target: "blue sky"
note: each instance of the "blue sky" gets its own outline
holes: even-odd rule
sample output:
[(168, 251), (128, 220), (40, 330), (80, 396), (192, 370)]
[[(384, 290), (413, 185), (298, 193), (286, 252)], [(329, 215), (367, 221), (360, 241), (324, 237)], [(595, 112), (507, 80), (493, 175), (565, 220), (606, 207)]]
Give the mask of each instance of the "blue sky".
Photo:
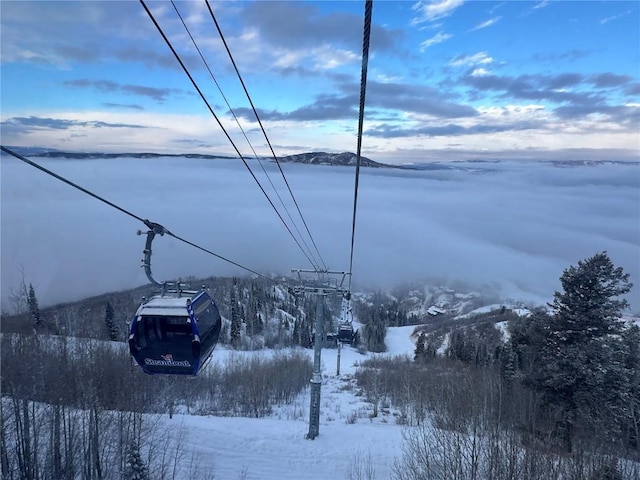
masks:
[[(418, 2), (374, 2), (363, 154), (375, 160), (391, 163), (473, 159), (603, 159), (638, 160), (640, 148), (640, 3), (612, 1), (475, 2), (439, 0)], [(232, 146), (195, 91), (139, 2), (41, 2), (1, 1), (1, 144), (44, 147), (80, 151), (235, 154)], [(277, 155), (314, 151), (355, 151), (364, 3), (360, 2), (210, 2)], [(175, 3), (258, 155), (269, 152), (203, 0)], [(243, 155), (253, 155), (180, 21), (171, 2), (147, 3)]]

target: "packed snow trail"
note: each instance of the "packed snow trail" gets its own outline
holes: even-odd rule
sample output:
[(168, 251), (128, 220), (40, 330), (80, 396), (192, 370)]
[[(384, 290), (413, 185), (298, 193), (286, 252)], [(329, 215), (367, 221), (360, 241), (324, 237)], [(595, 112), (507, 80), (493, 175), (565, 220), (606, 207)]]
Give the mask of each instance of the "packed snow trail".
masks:
[[(371, 418), (373, 407), (358, 395), (352, 376), (359, 363), (375, 355), (413, 355), (414, 345), (410, 337), (415, 326), (388, 329), (386, 340), (388, 351), (383, 354), (361, 354), (353, 347), (344, 347), (341, 352), (341, 375), (336, 377), (337, 349), (322, 349), (323, 380), (321, 402), (320, 435), (314, 440), (304, 440), (308, 431), (309, 395), (308, 389), (293, 405), (274, 408), (274, 414), (265, 418), (223, 417), (180, 415), (165, 419), (166, 425), (184, 426), (186, 434), (182, 444), (186, 452), (195, 452), (202, 461), (200, 468), (202, 479), (210, 472), (216, 479), (277, 480), (332, 480), (347, 479), (357, 464), (365, 465), (370, 462), (374, 469), (376, 479), (391, 479), (394, 460), (401, 455), (402, 426), (398, 425), (392, 412)], [(221, 360), (229, 354), (266, 354), (267, 352), (232, 352), (222, 349), (214, 353)], [(188, 463), (185, 459), (181, 472), (181, 478), (188, 478)], [(313, 350), (305, 350), (312, 359)]]

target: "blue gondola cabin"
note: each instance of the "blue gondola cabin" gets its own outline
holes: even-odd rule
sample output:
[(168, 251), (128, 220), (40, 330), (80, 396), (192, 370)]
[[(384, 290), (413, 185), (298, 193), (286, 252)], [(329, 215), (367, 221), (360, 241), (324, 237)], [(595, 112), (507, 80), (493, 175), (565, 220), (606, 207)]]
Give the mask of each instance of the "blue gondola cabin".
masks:
[(139, 307), (131, 324), (129, 339), (129, 347), (132, 356), (145, 373), (154, 374), (197, 375), (210, 356), (218, 341), (222, 324), (220, 315), (214, 300), (204, 290), (193, 296), (154, 296)]

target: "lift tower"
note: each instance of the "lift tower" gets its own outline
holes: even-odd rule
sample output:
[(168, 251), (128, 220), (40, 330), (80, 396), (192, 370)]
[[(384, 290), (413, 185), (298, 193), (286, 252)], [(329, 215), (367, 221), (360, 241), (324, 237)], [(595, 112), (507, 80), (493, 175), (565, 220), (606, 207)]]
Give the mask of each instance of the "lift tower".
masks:
[[(322, 379), (321, 368), (321, 351), (324, 340), (324, 297), (331, 295), (343, 295), (347, 292), (343, 287), (345, 279), (349, 273), (338, 271), (293, 269), (292, 272), (298, 274), (300, 285), (293, 288), (293, 293), (297, 295), (308, 294), (316, 294), (316, 310), (314, 344), (314, 365), (312, 377), (310, 381), (310, 405), (309, 430), (305, 438), (314, 440), (319, 434), (320, 399)], [(304, 284), (303, 279), (303, 274), (317, 274), (314, 285)]]

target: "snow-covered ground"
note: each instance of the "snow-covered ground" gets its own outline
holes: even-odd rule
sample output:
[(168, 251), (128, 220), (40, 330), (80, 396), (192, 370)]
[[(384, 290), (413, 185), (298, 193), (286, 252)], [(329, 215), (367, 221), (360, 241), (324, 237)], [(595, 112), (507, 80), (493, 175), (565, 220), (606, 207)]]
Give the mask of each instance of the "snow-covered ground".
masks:
[[(216, 479), (288, 479), (321, 480), (348, 479), (358, 463), (369, 463), (375, 468), (375, 479), (390, 479), (394, 460), (401, 455), (402, 426), (397, 424), (392, 411), (386, 413), (381, 410), (377, 418), (371, 418), (372, 406), (358, 395), (352, 377), (358, 363), (375, 354), (362, 355), (354, 348), (346, 347), (341, 350), (341, 376), (336, 376), (338, 349), (322, 349), (323, 382), (321, 400), (320, 434), (315, 440), (307, 440), (309, 413), (309, 390), (300, 396), (294, 405), (276, 408), (271, 416), (258, 419), (249, 418), (179, 415), (163, 420), (168, 425), (183, 426), (186, 433), (181, 445), (190, 456), (192, 451), (201, 459), (200, 473), (204, 478), (205, 472), (212, 472)], [(384, 355), (413, 354), (414, 345), (410, 337), (414, 327), (389, 328), (386, 340), (388, 351)], [(227, 355), (239, 353), (222, 349), (213, 353), (222, 362)], [(182, 471), (183, 478), (189, 478), (185, 462)], [(313, 357), (313, 350), (308, 350), (309, 356)]]
[(475, 309), (465, 314), (456, 316), (457, 319), (461, 319), (468, 318), (474, 315), (485, 313), (488, 313), (492, 311), (499, 311), (502, 307), (506, 307), (512, 312), (519, 316), (528, 316), (532, 313), (529, 309), (520, 307), (516, 305), (504, 304), (490, 304)]

